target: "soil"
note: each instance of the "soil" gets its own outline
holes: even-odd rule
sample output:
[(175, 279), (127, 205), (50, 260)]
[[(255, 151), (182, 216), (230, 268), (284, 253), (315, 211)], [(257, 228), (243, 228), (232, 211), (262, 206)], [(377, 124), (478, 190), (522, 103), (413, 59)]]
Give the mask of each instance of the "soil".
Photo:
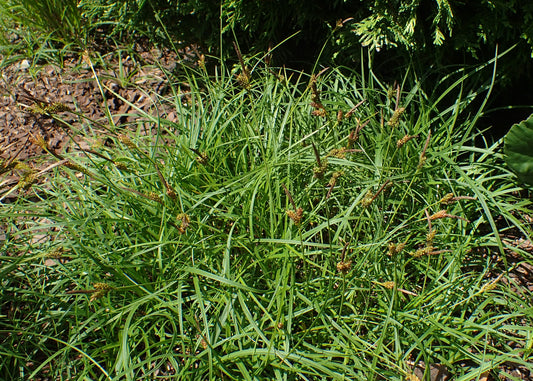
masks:
[[(176, 114), (168, 107), (157, 105), (156, 96), (167, 92), (168, 74), (177, 71), (181, 63), (190, 64), (195, 62), (197, 49), (189, 48), (177, 54), (169, 50), (146, 49), (139, 45), (138, 50), (130, 53), (112, 52), (105, 55), (94, 54), (98, 59), (81, 56), (67, 57), (61, 65), (47, 64), (35, 67), (26, 59), (11, 64), (3, 68), (0, 74), (0, 170), (17, 160), (37, 169), (42, 169), (46, 152), (32, 141), (39, 136), (43, 137), (51, 151), (59, 153), (69, 150), (73, 144), (87, 145), (78, 133), (89, 128), (88, 119), (92, 129), (96, 126), (134, 127), (140, 111), (164, 118), (172, 122), (176, 120)], [(0, 195), (18, 181), (19, 174), (14, 170), (9, 176), (0, 179)], [(57, 114), (62, 123), (41, 110), (59, 104), (75, 112), (64, 112)], [(106, 107), (111, 115), (106, 115)]]

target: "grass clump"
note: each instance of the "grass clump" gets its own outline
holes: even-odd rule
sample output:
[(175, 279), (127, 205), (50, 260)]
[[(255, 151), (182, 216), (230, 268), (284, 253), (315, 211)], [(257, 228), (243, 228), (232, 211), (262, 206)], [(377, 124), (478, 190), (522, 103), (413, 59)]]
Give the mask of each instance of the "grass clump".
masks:
[[(467, 92), (464, 74), (451, 87), (424, 94), (417, 82), (406, 78), (401, 85), (387, 86), (370, 73), (327, 70), (310, 77), (297, 72), (263, 70), (256, 65), (232, 76), (220, 66), (212, 77), (201, 69), (183, 81), (171, 83), (169, 95), (150, 94), (156, 104), (172, 104), (178, 117), (178, 123), (144, 113), (133, 127), (90, 123), (86, 137), (91, 147), (64, 154), (52, 152), (59, 162), (45, 184), (25, 186), (32, 196), (2, 207), (5, 234), (0, 267), (3, 306), (0, 333), (1, 367), (15, 380), (45, 376), (69, 379), (382, 379), (399, 380), (413, 377), (413, 364), (442, 365), (458, 380), (469, 380), (487, 373), (499, 374), (502, 363), (525, 365), (530, 361), (531, 298), (518, 296), (517, 288), (501, 263), (510, 247), (499, 238), (498, 216), (529, 235), (516, 214), (530, 203), (513, 199), (512, 174), (503, 168), (499, 144), (474, 147), (476, 115), (465, 115), (464, 108), (491, 86)], [(442, 105), (451, 94), (457, 94), (451, 106)]]

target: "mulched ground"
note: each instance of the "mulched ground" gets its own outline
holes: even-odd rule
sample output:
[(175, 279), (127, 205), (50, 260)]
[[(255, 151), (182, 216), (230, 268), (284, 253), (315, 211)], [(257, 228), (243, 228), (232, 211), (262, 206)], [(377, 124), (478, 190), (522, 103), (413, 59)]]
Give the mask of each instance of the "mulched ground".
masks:
[[(68, 57), (61, 66), (48, 64), (33, 68), (27, 59), (13, 63), (3, 68), (0, 74), (0, 170), (8, 163), (16, 159), (36, 168), (41, 168), (49, 164), (44, 158), (46, 154), (40, 147), (32, 143), (32, 137), (40, 135), (46, 140), (50, 148), (59, 153), (70, 149), (74, 141), (82, 145), (88, 143), (76, 135), (72, 136), (72, 131), (87, 129), (87, 121), (72, 113), (61, 114), (70, 129), (52, 118), (35, 112), (36, 106), (43, 108), (56, 103), (60, 103), (94, 121), (107, 125), (112, 123), (117, 126), (134, 127), (139, 114), (138, 108), (145, 112), (176, 122), (176, 116), (171, 107), (157, 104), (154, 94), (163, 95), (167, 90), (168, 78), (166, 73), (178, 70), (180, 63), (193, 64), (199, 57), (194, 47), (177, 54), (167, 50), (149, 49), (140, 45), (132, 56), (118, 52), (109, 53), (102, 59), (91, 59), (93, 68), (83, 56)], [(502, 281), (527, 299), (526, 290), (533, 293), (533, 264), (510, 249), (505, 263), (498, 254), (484, 253), (499, 256), (494, 261), (498, 264), (487, 280)], [(516, 247), (533, 255), (533, 244), (516, 230), (502, 232), (502, 239), (507, 245)], [(506, 364), (501, 368), (514, 377), (525, 380), (533, 379), (533, 373), (521, 366)], [(18, 181), (17, 171), (0, 174), (0, 197)], [(431, 380), (447, 380), (446, 370), (436, 364), (431, 367)], [(413, 365), (419, 378), (423, 372), (424, 364)], [(533, 224), (533, 215), (518, 216), (529, 224)], [(16, 192), (1, 202), (10, 202), (9, 197), (20, 197)], [(509, 270), (509, 278), (499, 276)], [(100, 80), (103, 90), (99, 87), (95, 74)], [(106, 107), (111, 112), (110, 116), (105, 114)]]
[[(59, 153), (68, 150), (73, 141), (81, 142), (77, 136), (72, 136), (72, 131), (87, 129), (87, 120), (68, 112), (60, 114), (70, 128), (48, 116), (36, 113), (36, 108), (45, 108), (55, 103), (62, 104), (92, 120), (107, 125), (112, 124), (104, 110), (108, 109), (112, 117), (112, 123), (116, 126), (124, 126), (133, 125), (140, 113), (132, 105), (145, 112), (175, 121), (176, 116), (169, 107), (155, 106), (156, 100), (154, 94), (164, 94), (169, 80), (165, 73), (177, 71), (180, 63), (190, 64), (195, 62), (197, 53), (193, 47), (177, 54), (169, 50), (146, 49), (139, 45), (138, 50), (131, 55), (119, 52), (109, 53), (103, 56), (95, 54), (91, 61), (93, 68), (84, 55), (67, 57), (61, 66), (50, 64), (32, 67), (28, 60), (22, 60), (4, 67), (0, 74), (0, 168), (13, 160), (23, 161), (31, 166), (36, 165), (45, 153), (40, 147), (32, 143), (32, 137), (41, 136), (45, 139), (51, 149)], [(17, 181), (17, 174), (13, 173), (7, 178), (0, 179), (0, 193)], [(99, 78), (101, 90), (95, 76)]]

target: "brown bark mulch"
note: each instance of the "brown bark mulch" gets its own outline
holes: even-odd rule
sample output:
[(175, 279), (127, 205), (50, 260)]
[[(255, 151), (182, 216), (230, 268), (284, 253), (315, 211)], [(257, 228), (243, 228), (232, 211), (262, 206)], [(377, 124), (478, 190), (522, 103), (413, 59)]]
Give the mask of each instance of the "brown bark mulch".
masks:
[[(131, 55), (119, 52), (109, 53), (102, 58), (98, 55), (89, 60), (82, 55), (69, 57), (60, 65), (48, 64), (32, 67), (30, 61), (25, 59), (4, 67), (0, 73), (0, 167), (7, 165), (15, 160), (23, 162), (33, 167), (43, 160), (45, 153), (42, 148), (31, 142), (35, 137), (42, 136), (51, 150), (59, 153), (69, 149), (72, 144), (85, 144), (76, 131), (88, 132), (99, 126), (134, 127), (141, 112), (156, 115), (175, 122), (176, 115), (171, 108), (157, 103), (157, 95), (167, 92), (168, 75), (177, 69), (180, 63), (191, 64), (195, 59), (195, 49), (188, 48), (180, 55), (169, 50), (152, 49), (139, 51)], [(63, 121), (59, 121), (42, 111), (53, 105), (64, 107), (75, 112), (64, 112), (57, 114)], [(0, 190), (15, 183), (18, 175), (14, 173), (10, 176), (0, 180)]]

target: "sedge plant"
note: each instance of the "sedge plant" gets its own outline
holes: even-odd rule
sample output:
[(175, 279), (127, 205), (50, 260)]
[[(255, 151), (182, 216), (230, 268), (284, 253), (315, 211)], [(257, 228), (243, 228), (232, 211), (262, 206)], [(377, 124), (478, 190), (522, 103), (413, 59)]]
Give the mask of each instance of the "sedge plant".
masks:
[[(500, 221), (530, 238), (531, 232), (519, 217), (530, 209), (529, 201), (517, 199), (513, 174), (504, 168), (500, 144), (475, 145), (477, 113), (469, 114), (472, 99), (486, 96), (490, 83), (480, 88), (467, 88), (469, 73), (459, 72), (450, 86), (425, 94), (416, 78), (407, 75), (399, 84), (383, 84), (370, 70), (324, 69), (311, 76), (243, 60), (234, 75), (221, 64), (210, 74), (200, 65), (183, 82), (169, 76), (169, 93), (153, 94), (154, 106), (171, 104), (178, 118), (173, 121), (141, 111), (135, 125), (121, 126), (97, 120), (81, 131), (63, 121), (57, 108), (42, 109), (74, 134), (86, 133), (87, 145), (67, 154), (52, 151), (43, 137), (35, 136), (35, 142), (50, 153), (56, 165), (4, 192), (27, 194), (1, 207), (3, 237), (0, 259), (2, 311), (0, 315), (0, 369), (14, 380), (47, 377), (62, 379), (122, 380), (152, 379), (403, 380), (414, 376), (413, 367), (424, 363), (426, 380), (432, 364), (443, 366), (457, 380), (470, 380), (488, 373), (500, 376), (503, 364), (529, 365), (531, 359), (532, 293), (515, 282), (505, 264), (506, 253), (517, 252), (530, 262), (532, 256), (499, 237)], [(2, 172), (25, 171), (21, 163), (3, 163)]]

